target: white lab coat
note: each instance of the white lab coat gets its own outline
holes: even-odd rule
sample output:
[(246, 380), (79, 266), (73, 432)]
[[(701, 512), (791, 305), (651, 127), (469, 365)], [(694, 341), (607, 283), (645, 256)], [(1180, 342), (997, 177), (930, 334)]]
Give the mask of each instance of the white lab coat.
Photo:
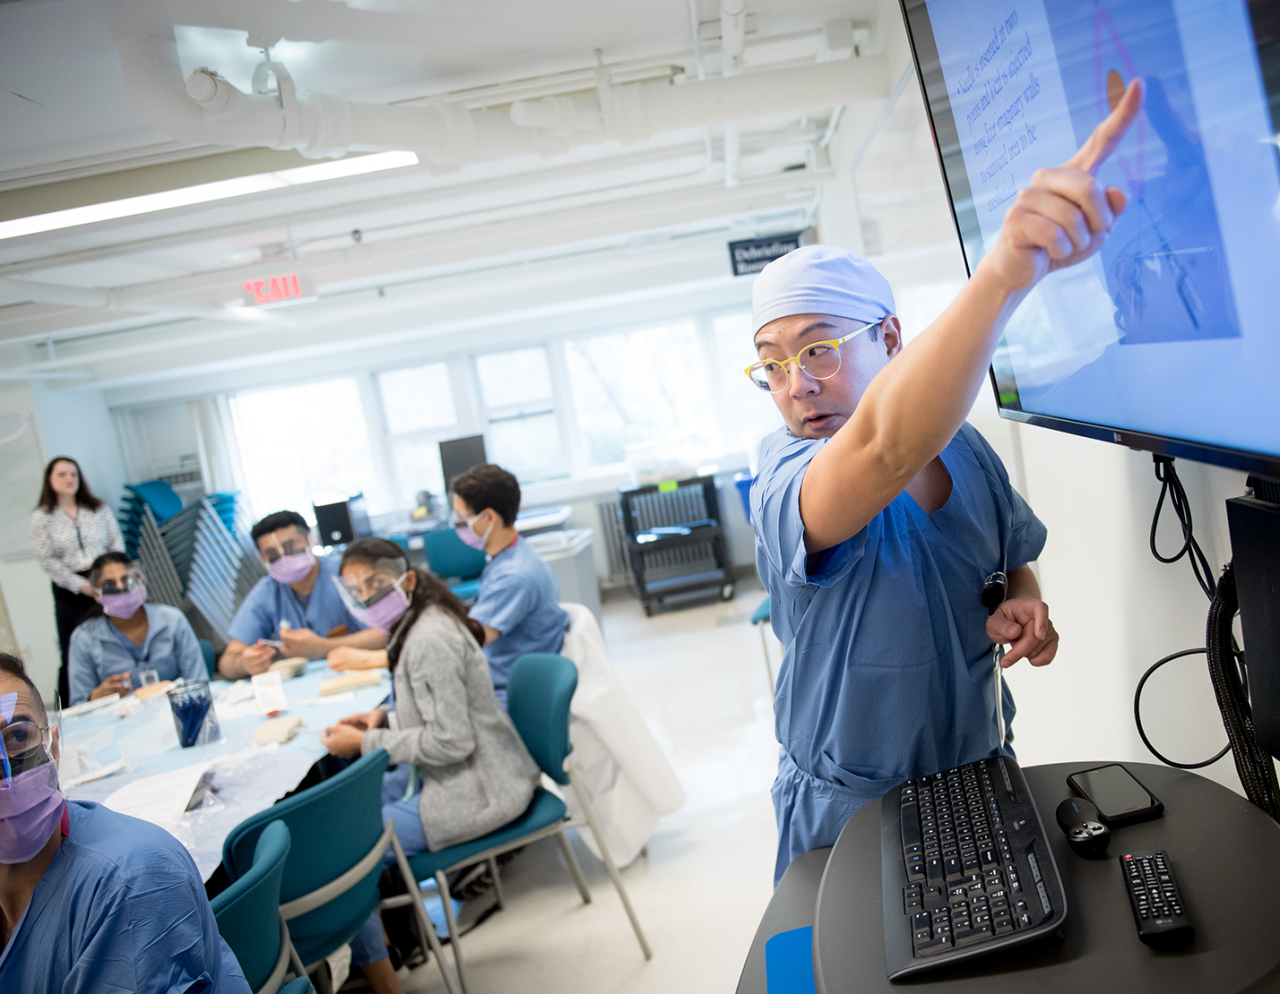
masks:
[[(622, 684), (604, 646), (602, 634), (592, 612), (582, 604), (561, 603), (571, 620), (560, 653), (575, 663), (580, 678), (571, 705), (570, 737), (573, 759), (581, 781), (588, 792), (610, 852), (616, 864), (623, 867), (636, 859), (661, 817), (679, 809), (688, 798), (672, 766)], [(581, 813), (571, 790), (562, 791), (571, 815), (578, 817)], [(595, 855), (601, 856), (591, 833), (583, 832), (582, 839)]]

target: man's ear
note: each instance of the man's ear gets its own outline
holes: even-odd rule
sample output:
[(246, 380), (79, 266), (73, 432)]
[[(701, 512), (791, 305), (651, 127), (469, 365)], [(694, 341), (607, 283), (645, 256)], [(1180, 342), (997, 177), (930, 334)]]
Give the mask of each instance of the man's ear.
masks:
[(900, 323), (896, 315), (890, 314), (882, 322), (880, 328), (881, 339), (887, 358), (892, 358), (902, 350), (903, 344)]
[(60, 736), (59, 738), (60, 727), (55, 725), (52, 730), (50, 741), (50, 752), (56, 766), (60, 761)]

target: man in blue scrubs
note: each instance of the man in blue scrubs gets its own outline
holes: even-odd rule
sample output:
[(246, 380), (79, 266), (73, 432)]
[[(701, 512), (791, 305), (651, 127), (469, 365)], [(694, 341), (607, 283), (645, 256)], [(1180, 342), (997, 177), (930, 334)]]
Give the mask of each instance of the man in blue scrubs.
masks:
[(249, 994), (249, 988), (233, 953), (221, 938), (197, 868), (185, 848), (165, 830), (90, 802), (67, 801), (60, 791), (57, 774), (57, 743), (39, 696), (19, 659), (0, 653), (0, 731), (7, 751), (0, 769), (0, 991), (27, 994), (63, 994), (70, 991), (126, 991), (150, 994), (184, 991), (214, 994)]
[[(863, 258), (828, 246), (804, 246), (764, 268), (753, 287), (753, 333), (760, 360), (746, 372), (777, 404), (787, 426), (765, 439), (751, 496), (758, 569), (772, 600), (772, 626), (786, 648), (776, 693), (776, 730), (782, 749), (773, 794), (780, 835), (774, 882), (797, 855), (832, 844), (855, 810), (903, 781), (1011, 749), (1000, 737), (992, 643), (1012, 644), (1002, 665), (1024, 658), (1037, 667), (1053, 660), (1059, 642), (1030, 567), (1045, 542), (1045, 529), (1010, 485), (1004, 467), (978, 433), (965, 423), (1008, 316), (1044, 274), (1086, 260), (1100, 248), (1126, 201), (1122, 191), (1102, 188), (1093, 177), (1141, 108), (1142, 83), (1135, 80), (1112, 114), (1063, 168), (1038, 171), (1005, 216), (1000, 234), (949, 309), (905, 349), (888, 284)], [(996, 573), (1007, 573), (1007, 597), (989, 617), (982, 589)], [(1007, 722), (1014, 704), (1005, 690), (999, 705)]]
[[(264, 672), (276, 657), (323, 658), (331, 650), (343, 645), (366, 649), (380, 649), (385, 645), (386, 633), (363, 626), (348, 612), (334, 583), (338, 568), (338, 557), (316, 558), (310, 548), (309, 527), (301, 514), (285, 510), (267, 516), (255, 524), (250, 532), (270, 576), (258, 580), (238, 609), (229, 628), (229, 642), (218, 664), (221, 674), (231, 680)], [(346, 629), (339, 634), (329, 635), (336, 629)]]
[(472, 547), (484, 550), (490, 559), (483, 572), (478, 597), (469, 614), (485, 628), (485, 645), (496, 694), (505, 709), (508, 674), (515, 660), (528, 652), (560, 652), (568, 624), (568, 615), (559, 605), (560, 591), (556, 575), (528, 544), (520, 539), (514, 525), (522, 494), (515, 476), (497, 466), (485, 464), (473, 467), (453, 480), (453, 505), (459, 537)]

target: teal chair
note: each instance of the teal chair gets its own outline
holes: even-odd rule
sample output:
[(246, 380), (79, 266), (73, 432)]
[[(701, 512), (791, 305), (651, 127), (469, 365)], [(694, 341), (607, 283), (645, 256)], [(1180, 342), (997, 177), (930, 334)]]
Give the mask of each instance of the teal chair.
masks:
[[(294, 970), (301, 976), (309, 975), (329, 955), (352, 938), (380, 903), (378, 884), (386, 851), (391, 847), (403, 874), (409, 869), (391, 821), (381, 824), (382, 777), (388, 767), (388, 753), (379, 749), (353, 763), (332, 778), (285, 799), (240, 823), (228, 836), (223, 847), (223, 864), (233, 883), (250, 871), (259, 838), (272, 821), (286, 824), (292, 840), (280, 887), (280, 915), (288, 924)], [(456, 994), (436, 933), (428, 920), (414, 876), (406, 874), (407, 887), (416, 902), (414, 919), (421, 939), (436, 956), (448, 994)]]
[(478, 594), (480, 583), (479, 579), (488, 559), (483, 551), (474, 549), (462, 542), (452, 527), (427, 531), (422, 534), (424, 554), (430, 571), (447, 583), (456, 595), (466, 603), (472, 602)]
[(771, 694), (776, 695), (775, 685), (771, 663), (767, 637), (767, 630), (771, 621), (771, 599), (767, 595), (751, 616), (751, 624), (758, 627), (761, 635), (763, 651)]
[(276, 820), (267, 824), (259, 834), (248, 870), (211, 902), (219, 931), (235, 955), (253, 994), (277, 994), (292, 959), (288, 928), (279, 911), (281, 883), (290, 849), (290, 833), (284, 822)]
[[(508, 712), (528, 750), (542, 771), (557, 783), (573, 789), (586, 821), (569, 820), (563, 800), (539, 786), (523, 816), (483, 837), (437, 852), (422, 852), (408, 858), (409, 879), (417, 880), (435, 876), (441, 895), (448, 894), (447, 873), (487, 861), (494, 879), (498, 907), (505, 907), (495, 857), (548, 836), (555, 837), (584, 903), (592, 902), (581, 869), (565, 836), (566, 828), (591, 828), (646, 960), (653, 956), (616, 867), (605, 845), (591, 801), (574, 768), (569, 737), (569, 705), (577, 686), (577, 669), (570, 660), (557, 654), (539, 653), (521, 656), (511, 668), (508, 683)], [(445, 900), (443, 906), (460, 985), (467, 994), (458, 928), (450, 901)], [(384, 907), (402, 906), (410, 901), (407, 894), (385, 901)]]
[(214, 648), (212, 642), (206, 639), (197, 639), (198, 643), (209, 677), (211, 680), (216, 678), (216, 658)]

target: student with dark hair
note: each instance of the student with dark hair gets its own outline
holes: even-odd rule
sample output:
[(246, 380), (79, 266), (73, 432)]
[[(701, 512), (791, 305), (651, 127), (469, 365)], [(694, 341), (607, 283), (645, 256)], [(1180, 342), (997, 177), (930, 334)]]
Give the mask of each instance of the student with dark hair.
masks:
[(505, 708), (507, 679), (511, 666), (519, 656), (534, 652), (560, 652), (569, 618), (559, 605), (560, 593), (557, 576), (527, 543), (521, 542), (514, 526), (522, 496), (516, 476), (495, 465), (482, 464), (465, 471), (452, 482), (456, 534), (469, 546), (485, 551), (490, 559), (482, 574), (479, 594), (469, 616), (480, 623), (484, 631), (484, 645), (498, 698)]
[[(464, 605), (440, 580), (410, 566), (399, 546), (383, 538), (365, 538), (350, 544), (342, 558), (339, 574), (351, 608), (368, 625), (388, 633), (387, 655), (394, 681), (394, 718), (384, 709), (349, 716), (325, 731), (322, 741), (333, 756), (352, 757), (385, 748), (400, 770), (385, 775), (382, 820), (391, 819), (406, 854), (439, 850), (483, 836), (520, 816), (530, 803), (540, 773), (512, 723), (496, 699), (482, 647), (483, 627), (468, 616)], [(394, 980), (376, 913), (352, 943), (353, 965), (361, 966), (375, 991), (375, 978)], [(407, 767), (413, 773), (408, 781), (399, 773)]]
[(72, 631), (96, 604), (86, 575), (94, 558), (108, 551), (122, 551), (124, 547), (120, 529), (111, 508), (94, 495), (83, 478), (77, 461), (67, 456), (56, 456), (45, 467), (40, 499), (30, 518), (30, 530), (33, 549), (40, 568), (51, 577), (61, 655), (58, 688), (62, 700), (67, 700), (69, 693), (67, 667)]
[(254, 525), (250, 534), (270, 575), (259, 580), (237, 610), (229, 629), (229, 642), (219, 662), (219, 670), (230, 680), (264, 672), (276, 656), (322, 658), (333, 649), (343, 645), (376, 650), (385, 644), (384, 634), (368, 628), (352, 617), (345, 607), (334, 583), (339, 568), (335, 558), (318, 559), (312, 552), (307, 521), (297, 512), (285, 510), (269, 514)]
[(58, 740), (39, 695), (20, 660), (0, 652), (0, 731), (6, 750), (0, 769), (0, 991), (27, 994), (58, 994), (69, 991), (126, 991), (148, 994), (189, 991), (248, 994), (249, 988), (234, 955), (220, 935), (196, 865), (183, 845), (163, 829), (91, 802), (67, 801), (61, 790), (57, 772)]
[(95, 606), (73, 634), (69, 658), (70, 704), (76, 704), (117, 693), (123, 696), (148, 683), (181, 678), (189, 680), (206, 680), (208, 675), (196, 636), (182, 611), (167, 605), (146, 603), (145, 579), (139, 566), (123, 552), (108, 552), (95, 559), (88, 578), (96, 599)]

